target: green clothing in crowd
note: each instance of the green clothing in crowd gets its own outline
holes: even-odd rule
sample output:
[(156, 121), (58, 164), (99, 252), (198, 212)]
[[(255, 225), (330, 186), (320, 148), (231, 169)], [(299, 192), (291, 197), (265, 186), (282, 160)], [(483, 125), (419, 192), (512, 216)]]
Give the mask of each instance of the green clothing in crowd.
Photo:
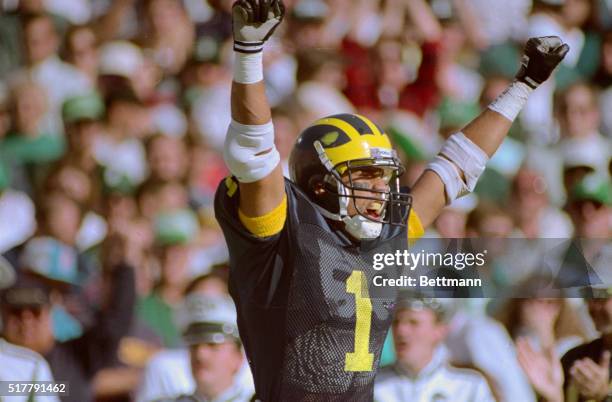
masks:
[(138, 317), (142, 319), (158, 336), (162, 338), (164, 346), (170, 348), (181, 346), (181, 336), (174, 321), (174, 308), (163, 300), (157, 293), (154, 293), (138, 300), (136, 310)]

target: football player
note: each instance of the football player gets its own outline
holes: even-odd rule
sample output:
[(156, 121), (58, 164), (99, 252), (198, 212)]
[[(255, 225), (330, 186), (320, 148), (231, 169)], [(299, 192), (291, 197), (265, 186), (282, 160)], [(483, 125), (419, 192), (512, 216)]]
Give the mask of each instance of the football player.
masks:
[(446, 204), (473, 189), (489, 158), (496, 150), (533, 89), (546, 80), (570, 48), (557, 37), (532, 38), (527, 42), (524, 59), (516, 80), (478, 117), (458, 133), (451, 136), (410, 191), (400, 188), (398, 179), (403, 168), (385, 133), (369, 119), (359, 115), (343, 114), (322, 118), (300, 134), (289, 160), (291, 180), (284, 179), (274, 143), (274, 131), (263, 79), (262, 54), (265, 43), (283, 19), (284, 7), (280, 0), (239, 0), (233, 6), (233, 25), (235, 60), (232, 93), (232, 119), (225, 142), (224, 158), (232, 175), (220, 184), (215, 201), (216, 215), (224, 232), (230, 253), (230, 292), (237, 305), (239, 330), (253, 372), (257, 396), (262, 401), (372, 401), (373, 382), (383, 343), (392, 320), (394, 296), (370, 298), (368, 286), (373, 275), (372, 262), (375, 253), (390, 253), (407, 248), (409, 240), (418, 238)]

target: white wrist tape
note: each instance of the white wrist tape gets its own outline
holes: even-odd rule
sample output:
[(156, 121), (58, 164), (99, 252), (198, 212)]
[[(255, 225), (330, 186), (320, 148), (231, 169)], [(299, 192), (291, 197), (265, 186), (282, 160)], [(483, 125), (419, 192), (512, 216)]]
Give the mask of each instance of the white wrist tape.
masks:
[(274, 129), (272, 121), (263, 125), (244, 125), (232, 120), (229, 126), (224, 148), (224, 159), (230, 171), (240, 182), (247, 183), (255, 182), (264, 178), (270, 174), (278, 164), (280, 160), (280, 156), (274, 144)]
[(263, 70), (263, 52), (260, 51), (256, 53), (250, 53), (234, 52), (235, 57), (233, 69), (234, 75), (232, 81), (243, 84), (251, 84), (259, 82), (264, 79)]
[[(441, 179), (445, 186), (447, 205), (451, 203), (457, 198), (474, 190), (478, 180), (485, 168), (488, 160), (488, 155), (461, 132), (460, 132), (453, 135), (445, 142), (440, 153), (427, 167), (427, 169), (434, 171)], [(462, 179), (460, 172), (463, 173), (465, 180)]]
[(517, 81), (514, 81), (509, 87), (490, 104), (488, 108), (502, 115), (511, 121), (515, 120), (519, 113), (526, 103), (533, 89), (525, 83)]

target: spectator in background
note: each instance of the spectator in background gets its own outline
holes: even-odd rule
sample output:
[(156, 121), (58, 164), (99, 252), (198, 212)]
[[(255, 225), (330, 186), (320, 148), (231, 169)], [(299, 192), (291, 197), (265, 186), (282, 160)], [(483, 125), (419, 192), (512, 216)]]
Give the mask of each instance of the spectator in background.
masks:
[(44, 169), (45, 165), (58, 159), (63, 155), (65, 146), (63, 138), (55, 130), (53, 123), (48, 120), (48, 99), (43, 88), (32, 80), (26, 79), (13, 82), (10, 107), (11, 113), (11, 127), (6, 137), (1, 140), (2, 153), (5, 167), (10, 174), (11, 187), (25, 191), (32, 195), (35, 187), (40, 180), (40, 174)]
[(566, 202), (571, 195), (573, 187), (585, 177), (590, 174), (606, 174), (606, 170), (602, 170), (605, 158), (601, 149), (592, 147), (595, 144), (578, 144), (575, 148), (565, 147), (561, 155), (563, 162), (562, 174), (565, 197)]
[[(469, 11), (473, 13), (474, 19), (470, 21), (462, 18), (466, 31), (470, 32), (470, 29), (477, 29), (478, 33), (475, 40), (471, 38), (474, 44), (483, 49), (491, 49), (492, 47), (510, 44), (513, 42), (522, 42), (527, 38), (525, 32), (527, 28), (527, 17), (532, 6), (533, 0), (517, 0), (510, 2), (499, 0), (453, 0), (455, 7), (460, 13), (469, 8)], [(466, 23), (471, 23), (472, 27), (468, 27)]]
[[(56, 308), (54, 325), (59, 339), (69, 339), (80, 334), (82, 324), (91, 322), (90, 307), (100, 300), (95, 291), (90, 295), (87, 291), (92, 284), (95, 290), (100, 290), (101, 275), (99, 267), (100, 261), (86, 254), (84, 250), (78, 248), (79, 233), (82, 228), (83, 219), (86, 209), (64, 192), (54, 189), (51, 193), (41, 194), (38, 202), (37, 219), (39, 227), (35, 236), (27, 241), (22, 250), (14, 250), (13, 254), (18, 256), (15, 261), (20, 261), (24, 269), (34, 272), (61, 285), (60, 289), (75, 302), (65, 304), (65, 308)], [(79, 194), (83, 189), (78, 186), (90, 186), (87, 175), (77, 176), (76, 182), (62, 185), (73, 186)], [(79, 180), (85, 181), (82, 185)], [(64, 289), (68, 283), (68, 289)]]
[(482, 308), (487, 300), (471, 298), (466, 300), (453, 299), (452, 316), (448, 323), (448, 332), (445, 338), (445, 345), (449, 353), (449, 360), (460, 367), (476, 368), (486, 376), (495, 397), (501, 402), (511, 402), (519, 400), (527, 402), (537, 401), (518, 363), (512, 340), (504, 328), (502, 324), (483, 313)]
[(237, 327), (235, 308), (229, 296), (215, 297), (192, 295), (186, 299), (186, 306), (189, 317), (189, 324), (183, 334), (183, 339), (189, 347), (190, 362), (192, 375), (195, 382), (195, 391), (191, 396), (186, 395), (159, 401), (187, 402), (205, 400), (220, 402), (246, 402), (251, 400), (255, 390), (235, 382), (235, 376), (243, 363), (244, 357)]
[(107, 224), (107, 236), (116, 236), (123, 244), (124, 259), (127, 263), (135, 268), (135, 282), (137, 297), (146, 297), (153, 290), (156, 269), (158, 265), (153, 252), (154, 236), (152, 223), (139, 214), (137, 203), (133, 196), (128, 193), (124, 193), (111, 189), (107, 189), (102, 201), (102, 212)]
[(600, 54), (601, 38), (598, 32), (593, 29), (596, 28), (593, 17), (598, 13), (598, 7), (595, 0), (564, 0), (561, 13), (563, 18), (563, 24), (568, 34), (568, 39), (577, 41), (574, 45), (577, 51), (577, 60), (572, 62), (571, 58), (566, 65), (562, 63), (556, 77), (558, 89), (564, 89), (569, 85), (578, 81), (586, 81), (592, 79), (598, 69), (600, 62)]
[[(531, 298), (533, 299), (512, 299), (507, 301), (507, 305), (502, 308), (497, 317), (505, 326), (508, 332), (514, 340), (523, 337), (529, 339), (532, 345), (540, 350), (553, 349), (559, 357), (573, 347), (584, 341), (586, 334), (581, 331), (581, 323), (571, 305), (564, 299)], [(532, 283), (536, 279), (532, 278), (528, 280)]]
[(189, 197), (187, 189), (179, 182), (174, 181), (170, 182), (161, 182), (149, 181), (142, 184), (138, 190), (137, 199), (141, 215), (146, 219), (153, 223), (158, 215), (172, 211), (183, 210), (188, 207)]
[(38, 202), (38, 209), (37, 220), (39, 223), (39, 228), (37, 236), (47, 238), (52, 238), (60, 242), (66, 247), (75, 248), (77, 235), (83, 216), (83, 212), (80, 205), (75, 201), (62, 192), (56, 190), (52, 193), (41, 195), (41, 201)]
[[(401, 92), (411, 79), (410, 72), (405, 64), (405, 57), (406, 49), (401, 37), (384, 37), (379, 40), (374, 50), (375, 54), (376, 68), (379, 72), (378, 83), (377, 97), (374, 101), (378, 101), (384, 109), (392, 109), (397, 107), (400, 99)], [(351, 66), (346, 68), (360, 68)]]
[(287, 27), (287, 35), (294, 50), (305, 49), (312, 49), (318, 47), (334, 47), (325, 41), (326, 28), (325, 21), (329, 8), (325, 2), (320, 0), (300, 0), (295, 2), (295, 6), (291, 10), (290, 26)]
[(579, 238), (596, 239), (610, 239), (612, 228), (610, 224), (610, 209), (612, 205), (612, 185), (608, 176), (593, 173), (584, 177), (582, 180), (575, 184), (570, 193), (566, 208), (574, 224), (575, 230), (575, 236)]
[[(195, 382), (191, 373), (189, 352), (186, 348), (164, 350), (155, 355), (148, 364), (136, 397), (136, 402), (147, 402), (167, 398), (174, 398), (182, 394), (188, 395), (193, 394), (196, 388)], [(187, 287), (185, 292), (187, 300), (191, 299), (196, 300), (200, 298), (224, 298), (228, 297), (227, 283), (228, 269), (227, 265), (221, 264), (212, 267), (209, 273), (194, 278)], [(253, 390), (253, 379), (248, 364), (244, 358), (242, 366), (235, 376), (235, 383), (240, 384), (240, 388)], [(183, 330), (187, 329), (190, 319), (189, 310), (184, 307), (181, 311)]]
[(54, 134), (62, 134), (61, 113), (61, 108), (64, 101), (70, 97), (91, 90), (91, 85), (85, 75), (68, 64), (61, 61), (58, 55), (60, 43), (60, 38), (50, 16), (43, 14), (34, 14), (25, 19), (23, 25), (26, 54), (26, 67), (15, 73), (17, 77), (25, 75), (33, 77), (33, 80), (43, 87), (48, 98), (49, 105), (48, 118), (53, 124)]
[(96, 210), (99, 193), (98, 182), (94, 180), (89, 176), (88, 172), (76, 166), (68, 164), (60, 163), (48, 174), (42, 190), (51, 194), (55, 191), (59, 191), (78, 204), (82, 210), (82, 217), (76, 237), (74, 241), (74, 246), (81, 252), (85, 252), (91, 248), (101, 243), (107, 232), (107, 226), (104, 218), (94, 211)]
[[(135, 316), (132, 320), (129, 329), (118, 341), (117, 352), (104, 368), (97, 372), (93, 381), (93, 387), (96, 400), (112, 401), (116, 402), (132, 400), (131, 396), (140, 381), (143, 369), (150, 358), (161, 349), (162, 339), (156, 335), (153, 330)], [(130, 242), (119, 236), (112, 235), (103, 243), (101, 251), (107, 261), (107, 266), (113, 264), (113, 261), (127, 260), (130, 246)], [(136, 275), (140, 274), (137, 270)]]
[[(5, 10), (0, 17), (0, 78), (9, 74), (25, 63), (25, 49), (23, 48), (24, 38), (23, 25), (26, 18), (31, 15), (44, 13), (47, 11), (43, 0), (23, 0), (18, 2), (16, 8), (12, 10)], [(57, 29), (62, 33), (68, 23), (61, 16), (51, 14), (51, 17)]]
[(564, 373), (566, 391), (568, 395), (572, 395), (574, 386), (582, 399), (601, 399), (609, 395), (609, 383), (612, 378), (612, 371), (610, 367), (610, 357), (612, 353), (611, 343), (609, 339), (612, 332), (612, 290), (608, 289), (598, 289), (591, 299), (587, 301), (589, 312), (597, 329), (602, 336), (593, 341), (574, 348), (564, 355), (561, 361)]
[[(185, 348), (174, 348), (172, 349), (164, 349), (153, 356), (146, 366), (142, 379), (135, 396), (136, 402), (148, 402), (165, 398), (173, 398), (183, 394), (189, 395), (195, 391), (195, 384), (191, 373), (189, 351)], [(198, 277), (192, 280), (185, 291), (186, 296), (190, 294), (196, 294), (209, 297), (227, 296), (227, 285), (226, 278), (222, 279), (218, 275), (219, 270), (212, 268), (212, 273)], [(185, 315), (184, 305), (182, 306), (181, 315)], [(182, 317), (186, 322), (188, 317)], [(227, 270), (227, 266), (220, 269)]]
[(186, 11), (180, 1), (170, 0), (146, 0), (144, 9), (146, 19), (142, 39), (142, 47), (152, 53), (155, 62), (168, 77), (177, 74), (181, 71), (188, 60), (194, 44), (194, 25), (189, 19)]
[[(0, 337), (0, 359), (3, 363), (0, 367), (0, 380), (5, 381), (23, 381), (27, 379), (31, 381), (54, 381), (48, 364), (42, 356), (32, 350), (14, 345)], [(3, 290), (14, 285), (16, 281), (16, 273), (13, 267), (7, 260), (0, 256), (0, 311), (6, 309), (10, 310), (12, 305), (21, 303), (23, 305), (31, 303), (30, 308), (35, 309), (44, 298), (44, 293), (36, 295), (3, 293)], [(58, 396), (37, 396), (33, 397), (31, 396), (14, 396), (10, 399), (18, 402), (59, 402)], [(18, 301), (14, 299), (21, 299)]]
[[(0, 337), (0, 359), (2, 363), (0, 367), (0, 380), (5, 381), (54, 381), (47, 361), (38, 353), (30, 349), (15, 345)], [(0, 271), (4, 272), (0, 277), (0, 309), (3, 317), (8, 317), (21, 314), (36, 314), (46, 302), (47, 296), (43, 289), (33, 288), (28, 290), (12, 289), (8, 291), (3, 291), (5, 287), (12, 286), (15, 282), (6, 284), (7, 275), (12, 275), (12, 279), (16, 275), (13, 268), (7, 261), (0, 257)], [(9, 398), (13, 401), (20, 402), (59, 402), (59, 398), (55, 396), (31, 396), (13, 396)]]
[[(79, 337), (83, 331), (82, 323), (87, 321), (86, 315), (90, 306), (72, 302), (79, 296), (78, 288), (86, 275), (84, 271), (79, 271), (79, 260), (76, 249), (55, 238), (46, 236), (37, 236), (29, 240), (22, 249), (18, 260), (23, 272), (34, 275), (42, 281), (48, 283), (53, 304), (51, 312), (53, 325), (53, 334), (56, 340), (65, 341)], [(81, 318), (82, 322), (76, 318)]]
[[(3, 381), (17, 382), (24, 381), (43, 381), (52, 382), (54, 381), (48, 364), (41, 355), (29, 349), (12, 344), (6, 341), (0, 337), (0, 359), (3, 363), (0, 369), (0, 379)], [(30, 396), (10, 396), (11, 401), (20, 402), (59, 402), (59, 398), (53, 395), (45, 396)]]
[(545, 402), (580, 402), (594, 400), (605, 400), (609, 393), (609, 383), (612, 378), (612, 371), (610, 367), (610, 358), (612, 351), (610, 339), (612, 332), (612, 288), (603, 288), (587, 289), (587, 293), (591, 293), (587, 302), (590, 315), (601, 336), (593, 341), (576, 347), (567, 352), (560, 361), (557, 356), (551, 350), (538, 351), (526, 340), (520, 341), (518, 345), (520, 362), (534, 387)]
[(106, 101), (106, 120), (105, 135), (99, 137), (95, 145), (95, 156), (97, 163), (103, 167), (104, 185), (113, 188), (134, 189), (145, 180), (148, 173), (148, 169), (146, 161), (146, 153), (141, 140), (149, 133), (151, 128), (149, 116), (146, 110), (133, 92), (126, 87), (109, 95)]
[(186, 177), (189, 160), (185, 143), (180, 139), (159, 134), (148, 139), (146, 152), (148, 159), (148, 164), (150, 171), (148, 180), (160, 182), (182, 182)]
[(506, 238), (510, 236), (514, 229), (514, 224), (511, 216), (509, 212), (492, 203), (481, 201), (477, 207), (469, 213), (466, 225), (466, 230), (468, 237), (493, 238)]
[(342, 91), (346, 83), (343, 71), (343, 61), (334, 51), (308, 49), (297, 53), (297, 78), (298, 86), (295, 94), (297, 102), (306, 116), (301, 116), (305, 120), (312, 121), (322, 116), (353, 112), (354, 109), (349, 100), (343, 95)]
[[(99, 84), (102, 95), (105, 99), (115, 92), (122, 90), (126, 92), (131, 90), (135, 95), (139, 94), (137, 83), (145, 67), (146, 61), (141, 48), (131, 42), (124, 40), (115, 40), (101, 44), (99, 52)], [(135, 96), (141, 100), (142, 98)]]
[[(63, 402), (72, 401), (79, 402), (92, 401), (91, 380), (96, 372), (110, 362), (115, 356), (118, 341), (127, 331), (130, 325), (134, 300), (133, 272), (131, 267), (121, 265), (108, 268), (107, 272), (109, 276), (108, 291), (104, 308), (96, 317), (94, 325), (77, 338), (66, 342), (56, 342), (53, 335), (51, 308), (48, 288), (35, 280), (24, 280), (6, 291), (4, 298), (8, 303), (3, 303), (2, 316), (4, 325), (3, 336), (7, 341), (35, 351), (43, 355), (49, 363), (56, 381), (68, 381), (70, 385), (70, 395), (60, 397)], [(23, 298), (10, 295), (27, 295), (29, 300), (35, 296), (37, 301), (34, 309), (31, 302), (23, 303)]]
[[(612, 153), (612, 142), (600, 134), (599, 129), (601, 121), (601, 117), (598, 105), (598, 99), (594, 87), (584, 83), (575, 83), (559, 94), (556, 104), (562, 138), (559, 145), (561, 153), (571, 166), (573, 158), (583, 155), (589, 158), (588, 166), (593, 165), (596, 171), (601, 173), (605, 172)], [(566, 170), (564, 179), (566, 192), (570, 192), (573, 187), (588, 171), (582, 170)]]
[(64, 104), (62, 108), (62, 115), (65, 128), (67, 147), (67, 152), (62, 162), (66, 164), (80, 168), (89, 175), (96, 174), (97, 163), (95, 157), (95, 144), (99, 142), (99, 137), (104, 134), (101, 120), (103, 119), (105, 112), (104, 103), (98, 93), (90, 93), (68, 99)]
[[(521, 121), (533, 140), (539, 143), (551, 143), (555, 141), (553, 105), (553, 97), (555, 88), (563, 89), (575, 82), (582, 79), (587, 79), (592, 76), (597, 68), (597, 60), (593, 65), (593, 59), (598, 57), (598, 43), (591, 44), (581, 27), (590, 15), (591, 4), (590, 0), (535, 0), (532, 14), (529, 19), (528, 36), (538, 36), (555, 35), (561, 37), (570, 47), (570, 51), (555, 74), (555, 79), (545, 85), (530, 98), (522, 115)], [(585, 62), (592, 66), (584, 67)], [(585, 73), (580, 73), (582, 68)]]
[[(367, 24), (362, 24), (356, 17), (342, 44), (342, 52), (347, 60), (346, 76), (347, 84), (345, 92), (350, 101), (360, 110), (367, 111), (368, 115), (382, 107), (390, 108), (398, 105), (400, 109), (411, 112), (421, 117), (437, 106), (440, 99), (437, 78), (439, 71), (440, 44), (442, 28), (431, 7), (425, 1), (419, 0), (406, 3), (387, 1), (384, 16), (382, 20), (373, 13), (373, 2), (361, 1), (362, 6), (356, 10), (357, 15), (362, 12), (368, 13)], [(405, 46), (397, 46), (407, 41), (414, 42)], [(412, 24), (405, 24), (408, 19)]]
[(218, 153), (222, 153), (226, 130), (226, 123), (232, 119), (229, 111), (230, 99), (230, 85), (231, 79), (230, 72), (221, 60), (221, 44), (214, 42), (211, 36), (200, 38), (190, 64), (187, 69), (184, 83), (189, 106), (189, 117), (194, 127), (194, 131), (201, 143), (208, 148)]
[(517, 228), (526, 237), (531, 239), (544, 238), (570, 238), (574, 229), (568, 216), (560, 210), (552, 205), (549, 199), (547, 185), (542, 175), (527, 166), (522, 166), (513, 179), (510, 200), (510, 209), (513, 213)]
[(397, 357), (397, 361), (391, 366), (381, 369), (377, 376), (374, 392), (375, 400), (383, 402), (401, 402), (411, 400), (432, 400), (443, 399), (457, 401), (495, 401), (492, 393), (483, 376), (475, 371), (450, 367), (448, 363), (448, 353), (442, 345), (448, 330), (446, 311), (439, 299), (404, 298), (398, 304), (392, 328)]
[(199, 231), (197, 219), (192, 212), (185, 209), (158, 215), (155, 226), (160, 272), (159, 281), (152, 293), (138, 302), (137, 311), (138, 316), (163, 339), (164, 347), (177, 347), (181, 345), (180, 333), (175, 318), (183, 298), (185, 289), (189, 281), (191, 261), (193, 252), (193, 243)]
[(88, 25), (77, 25), (71, 27), (66, 34), (65, 43), (66, 41), (64, 59), (79, 71), (86, 76), (91, 87), (96, 89), (98, 81), (99, 55), (98, 43), (95, 32), (92, 26)]

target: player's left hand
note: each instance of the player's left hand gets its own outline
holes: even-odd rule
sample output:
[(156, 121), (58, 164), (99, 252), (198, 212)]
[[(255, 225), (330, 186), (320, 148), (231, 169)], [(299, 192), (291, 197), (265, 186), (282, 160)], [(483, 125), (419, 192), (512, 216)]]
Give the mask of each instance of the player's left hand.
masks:
[(535, 89), (542, 83), (548, 79), (556, 67), (564, 58), (571, 48), (563, 42), (558, 36), (547, 36), (545, 37), (530, 38), (526, 44), (522, 60), (522, 66), (516, 77), (518, 80), (523, 82)]
[(600, 400), (604, 400), (608, 394), (609, 390), (608, 380), (609, 382), (610, 358), (610, 352), (606, 350), (598, 364), (588, 358), (580, 359), (574, 363), (570, 370), (571, 377), (577, 388), (581, 396), (587, 399)]

